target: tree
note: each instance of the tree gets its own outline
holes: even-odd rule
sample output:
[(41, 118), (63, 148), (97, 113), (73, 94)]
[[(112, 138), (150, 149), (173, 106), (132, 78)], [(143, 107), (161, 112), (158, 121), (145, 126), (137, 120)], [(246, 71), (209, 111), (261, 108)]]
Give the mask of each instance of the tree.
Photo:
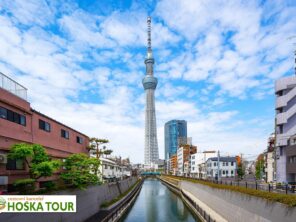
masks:
[(98, 169), (100, 165), (100, 163), (99, 159), (95, 158), (89, 157), (85, 154), (81, 153), (82, 154), (73, 154), (68, 157), (63, 164), (65, 171), (61, 173), (61, 177), (65, 182), (71, 186), (81, 188), (79, 189), (84, 189), (85, 187), (89, 185), (98, 184), (99, 182), (98, 175)]
[(264, 171), (264, 158), (263, 154), (260, 154), (257, 158), (255, 169), (256, 169), (256, 173), (255, 171), (256, 177), (258, 179), (262, 179), (262, 174)]
[(244, 170), (242, 165), (242, 161), (240, 161), (240, 163), (238, 165), (237, 173), (240, 179), (242, 179), (242, 178), (244, 175)]
[(46, 177), (50, 176), (60, 168), (61, 162), (57, 160), (51, 160), (42, 146), (38, 144), (33, 144), (19, 143), (12, 146), (8, 155), (8, 159), (23, 160), (29, 170), (30, 179), (20, 179), (16, 180), (14, 184), (20, 193), (21, 194), (32, 193), (35, 188), (35, 181), (42, 177)]
[(99, 159), (102, 154), (109, 155), (113, 152), (112, 150), (108, 149), (106, 149), (105, 145), (102, 150), (101, 148), (100, 150), (100, 145), (104, 144), (109, 143), (109, 140), (105, 139), (100, 139), (93, 137), (94, 138), (90, 138), (90, 142), (89, 149), (91, 150), (95, 150), (96, 152), (96, 158)]
[(20, 144), (15, 144), (12, 146), (8, 156), (9, 159), (18, 159), (23, 160), (29, 169), (30, 177), (31, 179), (35, 179), (36, 180), (42, 177), (46, 177), (50, 176), (56, 171), (60, 168), (61, 162), (58, 160), (51, 160), (42, 146), (38, 144), (34, 144), (18, 143)]

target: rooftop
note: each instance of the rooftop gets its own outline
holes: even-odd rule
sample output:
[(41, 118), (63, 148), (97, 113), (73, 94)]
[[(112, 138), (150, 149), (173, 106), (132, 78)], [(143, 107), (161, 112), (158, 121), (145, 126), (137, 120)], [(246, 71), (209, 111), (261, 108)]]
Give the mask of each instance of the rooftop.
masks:
[[(224, 162), (236, 162), (236, 157), (221, 157), (220, 156), (219, 161)], [(213, 161), (218, 161), (218, 157), (213, 157), (211, 158), (207, 159)]]
[(1, 72), (0, 73), (0, 87), (7, 91), (8, 91), (13, 94), (27, 101), (27, 88), (26, 88), (12, 79)]

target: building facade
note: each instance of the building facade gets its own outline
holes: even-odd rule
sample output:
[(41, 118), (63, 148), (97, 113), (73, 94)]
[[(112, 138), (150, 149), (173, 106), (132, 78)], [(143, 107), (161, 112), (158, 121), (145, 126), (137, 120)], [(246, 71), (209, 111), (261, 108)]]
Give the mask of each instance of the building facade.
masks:
[(215, 151), (205, 151), (201, 153), (196, 153), (191, 155), (190, 158), (191, 159), (190, 164), (191, 167), (190, 174), (192, 177), (202, 179), (206, 179), (206, 175), (207, 173), (206, 169), (205, 164), (208, 159), (212, 157), (217, 157), (217, 152)]
[[(12, 145), (19, 143), (40, 144), (45, 148), (47, 153), (54, 159), (63, 159), (74, 153), (88, 153), (86, 148), (89, 142), (89, 138), (85, 135), (76, 130), (57, 121), (31, 108), (30, 104), (26, 99), (27, 89), (8, 77), (1, 73), (0, 74), (0, 81), (2, 85), (0, 85), (0, 189), (4, 190), (13, 191), (13, 182), (18, 179), (28, 178), (29, 174), (24, 162), (20, 160), (8, 160), (7, 155)], [(57, 179), (57, 175), (53, 175), (52, 177), (42, 178), (38, 179), (37, 187), (42, 185), (44, 181), (53, 181)]]
[(170, 168), (170, 173), (174, 175), (177, 175), (178, 167), (177, 154), (172, 155), (170, 158), (170, 162), (169, 160), (170, 165), (169, 170)]
[(164, 131), (165, 137), (165, 159), (168, 161), (172, 154), (173, 155), (177, 153), (178, 146), (179, 147), (181, 144), (180, 143), (186, 143), (188, 142), (186, 141), (187, 142), (182, 142), (187, 139), (187, 122), (184, 120), (172, 120), (165, 123)]
[(207, 172), (207, 178), (210, 179), (217, 179), (218, 177), (218, 165), (219, 163), (220, 177), (221, 178), (234, 178), (236, 175), (237, 170), (237, 166), (236, 157), (220, 157), (218, 162), (218, 157), (211, 157), (213, 158), (209, 158), (206, 162)]
[(184, 146), (180, 146), (177, 151), (177, 159), (178, 171), (178, 175), (183, 176), (189, 176), (190, 172), (190, 157), (191, 155), (196, 153), (197, 151), (197, 147), (192, 145), (182, 145)]
[(145, 136), (144, 161), (146, 166), (151, 167), (158, 163), (159, 157), (157, 137), (156, 117), (155, 110), (155, 97), (154, 93), (158, 83), (157, 78), (153, 77), (154, 72), (153, 70), (154, 60), (152, 52), (151, 43), (151, 19), (149, 16), (147, 20), (148, 28), (148, 39), (147, 56), (145, 60), (146, 70), (146, 76), (143, 78), (142, 83), (145, 90), (146, 96), (145, 124)]
[(296, 182), (296, 142), (296, 76), (290, 76), (278, 79), (275, 84), (276, 104), (276, 165), (276, 178), (277, 182), (294, 183)]
[(264, 153), (265, 172), (265, 176), (266, 182), (270, 183), (271, 182), (275, 182), (276, 175), (275, 164), (275, 135), (273, 134), (269, 137), (268, 142), (267, 149)]

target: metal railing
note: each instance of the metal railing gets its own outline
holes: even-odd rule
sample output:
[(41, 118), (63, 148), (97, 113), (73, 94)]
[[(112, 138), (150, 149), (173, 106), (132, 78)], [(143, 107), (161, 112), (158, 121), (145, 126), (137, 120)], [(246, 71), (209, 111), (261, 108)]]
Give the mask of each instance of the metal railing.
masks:
[(122, 202), (111, 210), (108, 214), (102, 221), (103, 222), (111, 222), (117, 220), (119, 216), (121, 216), (122, 213), (132, 201), (135, 196), (141, 187), (143, 182), (143, 180), (142, 180), (136, 185), (137, 186), (133, 188), (132, 192), (129, 193)]
[(25, 100), (27, 100), (27, 89), (15, 81), (4, 74), (0, 72), (0, 87), (8, 91), (21, 98)]
[(218, 184), (220, 184), (232, 186), (238, 186), (247, 188), (252, 189), (265, 191), (277, 193), (294, 194), (296, 191), (296, 185), (292, 185), (284, 184), (286, 185), (274, 184), (264, 184), (256, 182), (241, 181), (231, 180), (222, 180), (218, 181), (216, 180), (202, 179), (190, 177), (178, 176), (173, 176), (176, 177), (191, 179), (199, 181), (204, 181), (213, 183)]
[(181, 192), (183, 196), (186, 200), (187, 201), (191, 204), (191, 206), (195, 208), (195, 209), (205, 221), (210, 222), (215, 222), (215, 221), (211, 216), (210, 214), (209, 214), (204, 210), (195, 202), (190, 198), (181, 190)]

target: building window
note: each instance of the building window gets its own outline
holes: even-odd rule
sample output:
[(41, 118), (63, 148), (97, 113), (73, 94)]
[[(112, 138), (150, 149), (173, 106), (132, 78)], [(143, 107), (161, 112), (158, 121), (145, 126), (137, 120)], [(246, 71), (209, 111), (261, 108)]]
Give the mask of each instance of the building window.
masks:
[(14, 122), (21, 125), (26, 126), (26, 118), (25, 116), (12, 111), (2, 107), (0, 107), (0, 118), (2, 118), (12, 122)]
[(83, 142), (83, 138), (78, 136), (76, 138), (76, 142), (80, 144), (84, 143)]
[(280, 147), (280, 156), (284, 155), (283, 154), (283, 147)]
[(225, 162), (223, 162), (223, 166), (225, 166)]
[(231, 162), (231, 166), (234, 166), (234, 162)]
[(50, 123), (44, 121), (40, 119), (39, 120), (39, 129), (49, 132), (51, 131), (51, 128)]
[(104, 168), (107, 169), (107, 165), (104, 165)]
[(228, 166), (228, 162), (226, 162), (226, 166)]
[(24, 170), (24, 161), (19, 159), (15, 160), (17, 159), (9, 159), (7, 160), (6, 169), (9, 170)]
[(224, 176), (225, 172), (223, 169), (223, 174)]
[(234, 170), (231, 170), (231, 174), (232, 176), (234, 172), (232, 171)]
[(64, 139), (69, 139), (69, 131), (67, 131), (63, 129), (61, 129), (61, 137), (66, 138)]
[(215, 167), (217, 165), (215, 161), (214, 164)]
[(292, 156), (290, 157), (289, 158), (289, 163), (296, 163), (296, 156)]
[(2, 107), (0, 107), (0, 118), (7, 119), (7, 109), (6, 109)]

